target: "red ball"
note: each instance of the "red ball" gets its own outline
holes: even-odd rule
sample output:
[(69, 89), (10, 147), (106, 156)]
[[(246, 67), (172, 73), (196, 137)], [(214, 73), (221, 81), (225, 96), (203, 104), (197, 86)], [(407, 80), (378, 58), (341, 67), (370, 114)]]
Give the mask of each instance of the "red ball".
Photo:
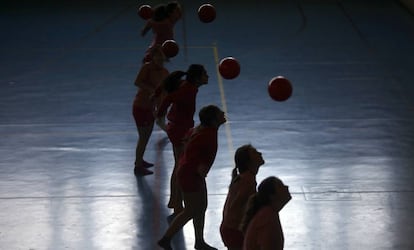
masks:
[(178, 54), (179, 50), (179, 47), (175, 40), (166, 40), (162, 45), (162, 49), (165, 55), (165, 56), (169, 58), (174, 57)]
[(147, 20), (151, 18), (153, 14), (153, 11), (150, 5), (141, 5), (138, 10), (138, 15), (145, 20)]
[(232, 57), (226, 57), (221, 60), (219, 64), (219, 71), (222, 77), (226, 79), (233, 79), (237, 77), (239, 75), (240, 71), (240, 65), (236, 59)]
[(198, 14), (200, 21), (204, 22), (205, 23), (209, 23), (213, 21), (216, 17), (216, 11), (214, 6), (210, 4), (204, 4), (200, 6), (198, 10)]
[(268, 87), (268, 91), (269, 95), (273, 100), (278, 101), (284, 101), (288, 99), (289, 99), (292, 94), (292, 86), (289, 80), (282, 76), (278, 76), (273, 78), (269, 81)]

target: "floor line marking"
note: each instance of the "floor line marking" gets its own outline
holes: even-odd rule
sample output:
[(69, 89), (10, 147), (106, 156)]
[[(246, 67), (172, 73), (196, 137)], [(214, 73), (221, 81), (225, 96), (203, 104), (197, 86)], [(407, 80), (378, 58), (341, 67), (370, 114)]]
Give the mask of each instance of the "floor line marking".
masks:
[[(226, 115), (228, 114), (227, 109), (227, 107), (225, 95), (223, 82), (222, 78), (218, 69), (219, 59), (219, 55), (218, 50), (216, 45), (213, 45), (214, 61), (215, 59), (216, 70), (217, 80), (220, 92), (220, 93), (222, 108)], [(229, 151), (231, 156), (232, 157), (234, 153), (234, 148), (232, 140), (229, 117), (226, 117), (227, 121), (224, 125), (225, 127), (225, 131), (228, 144)]]

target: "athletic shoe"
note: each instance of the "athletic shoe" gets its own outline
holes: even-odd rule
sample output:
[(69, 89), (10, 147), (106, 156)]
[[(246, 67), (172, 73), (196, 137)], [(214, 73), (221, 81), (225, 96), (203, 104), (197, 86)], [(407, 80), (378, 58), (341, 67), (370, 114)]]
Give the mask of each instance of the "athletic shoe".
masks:
[(137, 165), (134, 169), (134, 174), (137, 176), (142, 176), (149, 175), (153, 174), (153, 172), (143, 167), (137, 167)]
[(196, 240), (196, 242), (194, 248), (198, 250), (218, 250), (218, 249), (211, 246), (207, 244), (204, 240), (200, 241)]
[(164, 237), (158, 241), (158, 244), (161, 248), (169, 250), (173, 250), (170, 244), (170, 239), (169, 239), (165, 237)]
[(152, 163), (150, 163), (144, 160), (142, 160), (143, 167), (145, 168), (149, 168), (154, 166), (154, 164)]

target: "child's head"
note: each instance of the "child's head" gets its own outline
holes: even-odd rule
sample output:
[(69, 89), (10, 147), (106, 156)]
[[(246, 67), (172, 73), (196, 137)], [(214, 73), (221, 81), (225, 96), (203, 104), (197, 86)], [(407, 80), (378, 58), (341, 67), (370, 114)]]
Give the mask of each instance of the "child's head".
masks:
[(199, 117), (201, 125), (207, 127), (217, 127), (224, 123), (226, 121), (224, 113), (221, 109), (214, 105), (209, 105), (202, 108), (199, 113)]
[(186, 75), (186, 80), (190, 82), (198, 85), (207, 84), (208, 82), (208, 75), (203, 65), (197, 64), (191, 64), (187, 70)]
[(243, 173), (249, 170), (253, 174), (257, 174), (259, 167), (264, 164), (264, 161), (260, 152), (250, 144), (246, 144), (238, 148), (235, 153), (234, 159), (235, 163), (235, 167), (240, 172), (238, 173)]
[(190, 65), (186, 72), (182, 71), (175, 71), (169, 74), (169, 75), (163, 82), (164, 89), (169, 93), (173, 92), (178, 89), (182, 82), (182, 77), (185, 76), (187, 81), (198, 86), (202, 85), (203, 84), (207, 84), (208, 80), (208, 76), (205, 69), (203, 65), (197, 64), (193, 64), (191, 65)]
[(168, 17), (167, 9), (166, 5), (162, 4), (155, 6), (154, 9), (152, 19), (152, 20), (157, 21), (161, 21)]
[(274, 176), (272, 176), (265, 179), (259, 184), (258, 189), (257, 195), (260, 202), (264, 205), (271, 205), (278, 211), (282, 209), (291, 198), (288, 188), (280, 179)]
[(166, 14), (171, 20), (175, 22), (179, 20), (182, 16), (182, 12), (181, 5), (176, 1), (170, 1), (166, 6)]

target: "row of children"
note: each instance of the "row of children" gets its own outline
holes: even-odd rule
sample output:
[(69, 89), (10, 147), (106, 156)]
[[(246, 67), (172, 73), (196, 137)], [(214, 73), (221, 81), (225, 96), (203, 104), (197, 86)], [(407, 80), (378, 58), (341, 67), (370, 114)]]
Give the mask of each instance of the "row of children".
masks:
[[(189, 220), (193, 220), (195, 236), (195, 249), (217, 249), (204, 242), (204, 225), (207, 206), (207, 192), (206, 177), (215, 160), (218, 147), (218, 128), (227, 121), (224, 112), (215, 105), (204, 106), (199, 112), (200, 125), (195, 126), (193, 118), (196, 110), (196, 99), (199, 87), (208, 84), (208, 73), (202, 64), (191, 64), (186, 71), (169, 72), (164, 65), (167, 60), (160, 45), (166, 40), (174, 39), (174, 25), (182, 16), (181, 6), (177, 1), (155, 7), (153, 17), (146, 22), (141, 34), (145, 35), (149, 30), (153, 30), (153, 40), (145, 54), (143, 62), (135, 81), (138, 91), (133, 102), (133, 113), (139, 136), (137, 144), (134, 172), (138, 177), (153, 174), (149, 168), (155, 164), (146, 162), (143, 158), (146, 147), (155, 123), (166, 132), (173, 148), (175, 162), (170, 179), (170, 199), (167, 206), (174, 210), (171, 223), (157, 244), (164, 249), (171, 249), (171, 239)], [(235, 154), (235, 167), (232, 172), (232, 178), (223, 211), (223, 219), (220, 228), (221, 238), (228, 249), (283, 249), (284, 240), (278, 213), (291, 198), (288, 189), (280, 179), (272, 176), (264, 179), (256, 189), (256, 176), (260, 166), (264, 164), (263, 156), (251, 144), (239, 147)]]

